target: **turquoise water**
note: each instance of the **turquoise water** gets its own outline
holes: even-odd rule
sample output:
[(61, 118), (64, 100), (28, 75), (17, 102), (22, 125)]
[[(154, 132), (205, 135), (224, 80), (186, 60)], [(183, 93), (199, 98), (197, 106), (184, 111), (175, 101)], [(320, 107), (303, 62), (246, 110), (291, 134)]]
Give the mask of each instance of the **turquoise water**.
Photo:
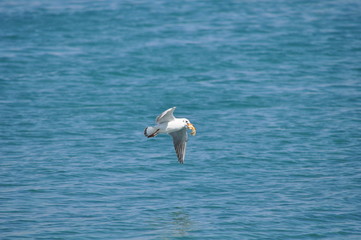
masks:
[[(0, 5), (0, 239), (291, 239), (361, 239), (361, 233), (361, 23), (361, 2), (354, 0), (306, 1), (265, 0), (259, 1), (97, 1), (93, 0), (49, 1), (4, 0)], [(147, 140), (143, 135), (144, 128), (153, 123), (158, 113), (177, 105), (175, 116), (189, 118), (197, 129), (197, 135), (189, 139), (185, 164), (178, 164), (170, 136), (165, 135)]]

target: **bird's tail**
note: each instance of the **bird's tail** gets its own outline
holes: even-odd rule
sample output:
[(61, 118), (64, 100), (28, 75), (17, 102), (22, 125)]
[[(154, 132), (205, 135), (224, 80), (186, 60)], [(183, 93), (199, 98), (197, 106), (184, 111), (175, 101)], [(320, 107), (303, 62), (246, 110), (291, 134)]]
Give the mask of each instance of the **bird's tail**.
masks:
[(145, 127), (144, 134), (145, 136), (149, 138), (151, 137), (155, 137), (158, 133), (159, 129), (154, 127), (147, 127), (146, 129)]

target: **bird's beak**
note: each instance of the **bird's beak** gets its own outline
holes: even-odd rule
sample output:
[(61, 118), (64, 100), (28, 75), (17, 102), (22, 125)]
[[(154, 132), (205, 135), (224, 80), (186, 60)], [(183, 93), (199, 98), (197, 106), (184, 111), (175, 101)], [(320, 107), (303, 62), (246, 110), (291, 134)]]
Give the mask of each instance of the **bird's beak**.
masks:
[(193, 124), (189, 123), (187, 125), (188, 129), (192, 130), (191, 132), (191, 136), (192, 134), (193, 136), (196, 135), (196, 129)]

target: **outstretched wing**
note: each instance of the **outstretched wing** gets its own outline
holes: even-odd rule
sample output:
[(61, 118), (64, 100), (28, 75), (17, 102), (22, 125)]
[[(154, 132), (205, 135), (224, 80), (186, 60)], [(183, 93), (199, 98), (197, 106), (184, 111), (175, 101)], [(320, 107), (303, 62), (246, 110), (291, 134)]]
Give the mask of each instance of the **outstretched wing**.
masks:
[(175, 132), (170, 133), (171, 137), (172, 135), (174, 147), (178, 158), (178, 160), (182, 165), (184, 162), (186, 150), (186, 146), (188, 139), (187, 131), (186, 128), (184, 128), (180, 130)]
[(172, 107), (174, 108), (169, 108), (169, 109), (165, 111), (156, 118), (156, 123), (160, 124), (162, 123), (171, 121), (175, 119), (175, 118), (173, 114), (173, 113), (176, 108), (177, 107)]

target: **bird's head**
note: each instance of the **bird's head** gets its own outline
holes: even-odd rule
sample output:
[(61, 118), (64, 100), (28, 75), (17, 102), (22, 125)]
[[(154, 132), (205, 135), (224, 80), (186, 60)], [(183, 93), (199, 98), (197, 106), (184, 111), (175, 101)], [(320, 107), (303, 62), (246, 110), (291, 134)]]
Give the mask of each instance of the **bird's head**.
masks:
[(188, 129), (192, 130), (191, 135), (193, 135), (193, 137), (196, 133), (196, 128), (194, 126), (188, 119), (184, 118), (183, 117), (183, 122)]

